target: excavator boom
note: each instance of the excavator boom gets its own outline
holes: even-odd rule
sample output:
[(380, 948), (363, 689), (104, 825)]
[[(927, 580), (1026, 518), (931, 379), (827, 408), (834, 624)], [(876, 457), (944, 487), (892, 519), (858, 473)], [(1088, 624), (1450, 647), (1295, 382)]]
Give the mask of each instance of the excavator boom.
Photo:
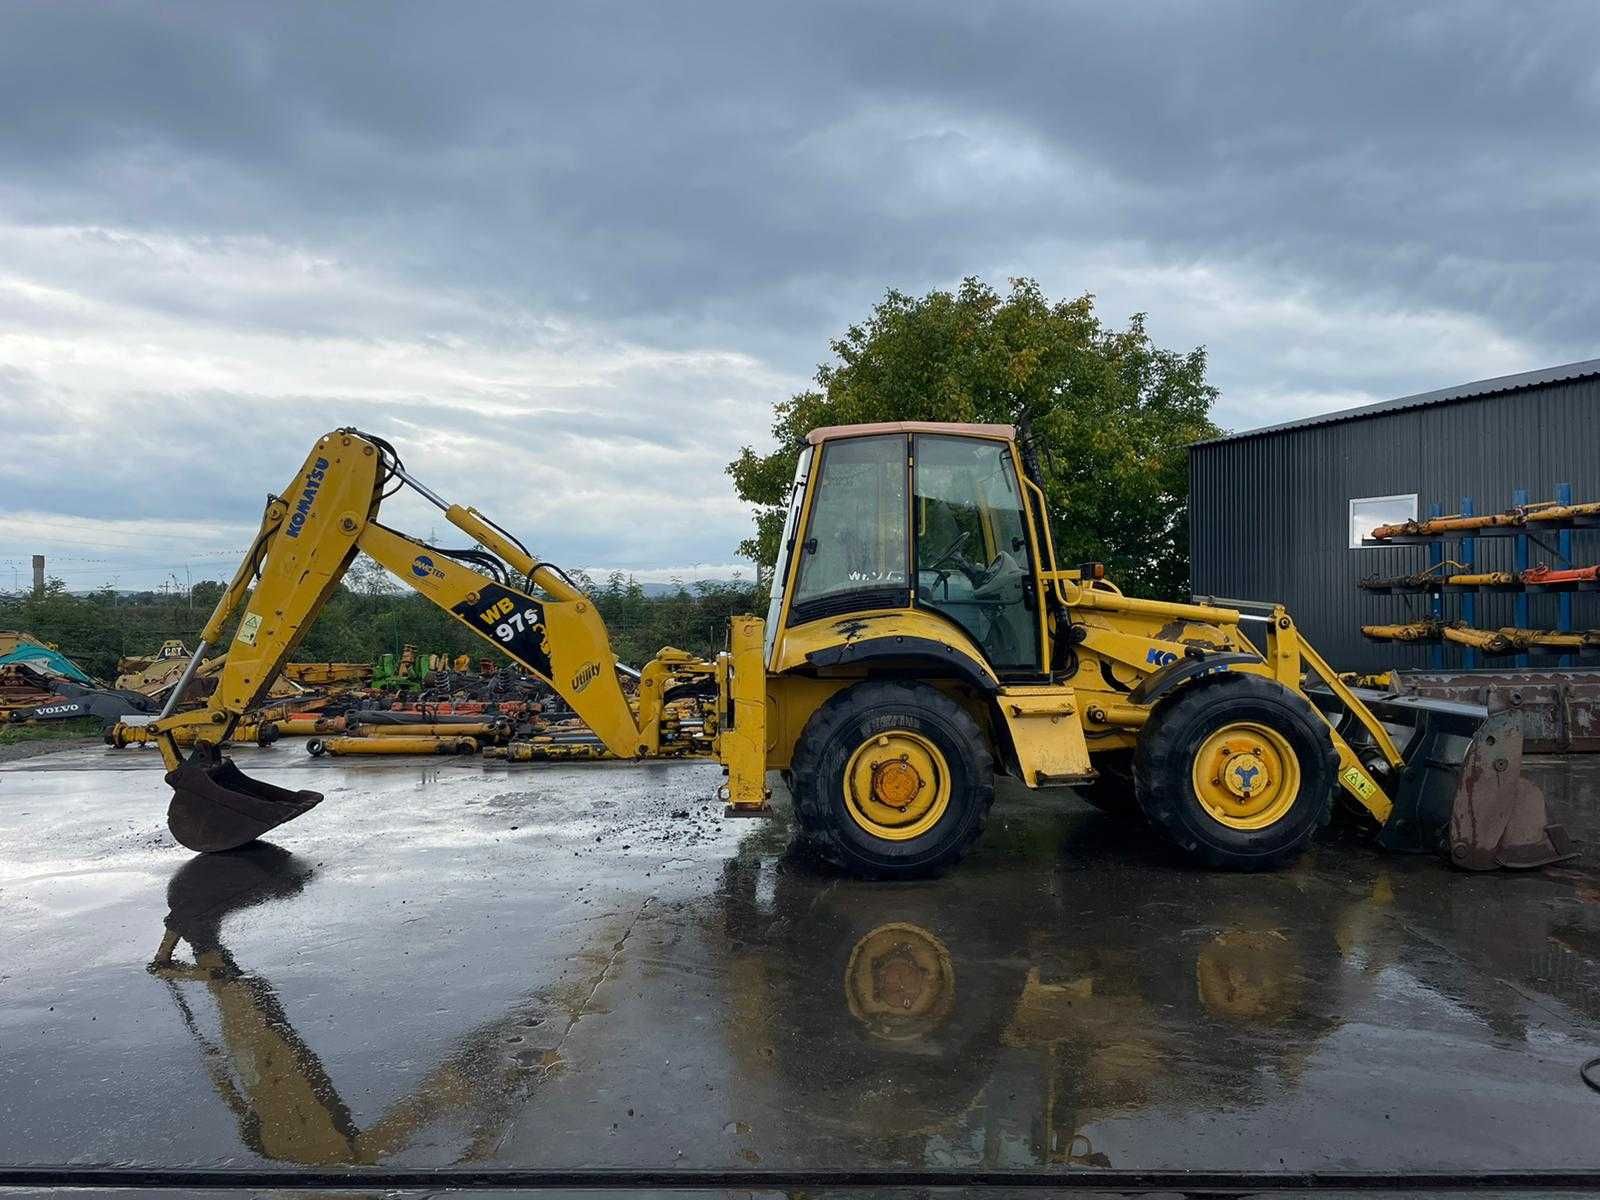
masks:
[[(659, 687), (643, 697), (637, 714), (621, 688), (608, 633), (594, 605), (559, 568), (537, 560), (516, 539), (470, 508), (449, 504), (410, 477), (387, 442), (346, 428), (321, 437), (283, 495), (270, 497), (250, 551), (212, 613), (189, 667), (152, 728), (175, 790), (168, 823), (179, 842), (201, 851), (239, 846), (317, 804), (321, 795), (249, 780), (216, 750), (261, 699), (360, 551), (367, 555), (553, 688), (618, 758), (645, 756), (659, 750)], [(414, 487), (479, 546), (465, 550), (443, 550), (376, 522), (383, 498), (407, 483)], [(243, 605), (218, 685), (204, 708), (178, 713), (177, 704), (202, 657), (221, 641), (226, 625)], [(674, 668), (710, 676), (715, 665), (683, 659)], [(194, 743), (187, 759), (180, 750), (180, 739)]]

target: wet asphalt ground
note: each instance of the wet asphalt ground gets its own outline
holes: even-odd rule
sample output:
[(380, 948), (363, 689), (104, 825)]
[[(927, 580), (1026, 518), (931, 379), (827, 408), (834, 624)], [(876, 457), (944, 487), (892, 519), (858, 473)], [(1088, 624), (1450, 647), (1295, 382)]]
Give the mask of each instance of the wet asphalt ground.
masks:
[[(1085, 1167), (1259, 1170), (1600, 1168), (1600, 1096), (1580, 1082), (1579, 1063), (1600, 1053), (1600, 852), (1570, 866), (1519, 876), (1473, 876), (1354, 844), (1319, 845), (1295, 868), (1259, 877), (1205, 873), (1183, 865), (1065, 793), (1034, 795), (1004, 785), (982, 847), (943, 881), (893, 886), (844, 880), (792, 853), (785, 796), (773, 821), (723, 820), (710, 764), (488, 766), (475, 760), (315, 761), (286, 743), (234, 755), (247, 773), (328, 793), (323, 805), (245, 852), (196, 857), (173, 844), (163, 824), (167, 794), (154, 752), (84, 748), (0, 767), (0, 1164), (185, 1167), (500, 1166), (529, 1167)], [(1600, 756), (1528, 760), (1558, 819), (1583, 843), (1600, 842)], [(168, 935), (176, 937), (170, 965), (151, 965)]]

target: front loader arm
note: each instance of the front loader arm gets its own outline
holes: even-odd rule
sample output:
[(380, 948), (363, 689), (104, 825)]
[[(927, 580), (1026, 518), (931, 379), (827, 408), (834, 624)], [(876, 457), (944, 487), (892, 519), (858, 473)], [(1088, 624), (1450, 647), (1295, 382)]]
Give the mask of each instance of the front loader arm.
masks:
[[(524, 547), (473, 510), (446, 503), (409, 477), (386, 444), (347, 429), (321, 437), (282, 497), (270, 497), (257, 538), (204, 628), (199, 649), (152, 729), (170, 771), (184, 762), (173, 731), (196, 727), (197, 742), (215, 745), (226, 739), (242, 716), (258, 704), (360, 550), (555, 689), (616, 756), (627, 758), (655, 751), (656, 729), (644, 733), (618, 682), (607, 630), (592, 602), (557, 569), (536, 560)], [(375, 521), (386, 488), (396, 478), (415, 487), (487, 551), (465, 552), (465, 562)], [(175, 714), (176, 705), (204, 654), (221, 641), (223, 629), (249, 593), (215, 690), (204, 709)]]

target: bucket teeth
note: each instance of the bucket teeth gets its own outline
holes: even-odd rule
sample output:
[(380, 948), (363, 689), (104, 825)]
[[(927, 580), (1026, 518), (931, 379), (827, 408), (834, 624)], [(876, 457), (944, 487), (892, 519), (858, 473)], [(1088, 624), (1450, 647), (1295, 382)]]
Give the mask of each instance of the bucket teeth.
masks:
[(214, 745), (199, 742), (186, 760), (164, 777), (174, 791), (168, 812), (168, 826), (176, 840), (189, 849), (204, 852), (229, 850), (248, 844), (270, 830), (305, 813), (323, 799), (320, 792), (290, 790), (249, 778)]

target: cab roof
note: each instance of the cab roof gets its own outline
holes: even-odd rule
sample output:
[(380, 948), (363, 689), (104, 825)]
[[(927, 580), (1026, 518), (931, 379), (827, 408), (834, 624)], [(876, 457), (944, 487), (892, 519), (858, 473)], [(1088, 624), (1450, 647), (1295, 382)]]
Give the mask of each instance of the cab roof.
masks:
[(923, 433), (1015, 440), (1015, 426), (1008, 424), (989, 424), (909, 421), (856, 424), (820, 427), (811, 431), (807, 436), (808, 443), (816, 445), (828, 440), (851, 437), (898, 433)]

